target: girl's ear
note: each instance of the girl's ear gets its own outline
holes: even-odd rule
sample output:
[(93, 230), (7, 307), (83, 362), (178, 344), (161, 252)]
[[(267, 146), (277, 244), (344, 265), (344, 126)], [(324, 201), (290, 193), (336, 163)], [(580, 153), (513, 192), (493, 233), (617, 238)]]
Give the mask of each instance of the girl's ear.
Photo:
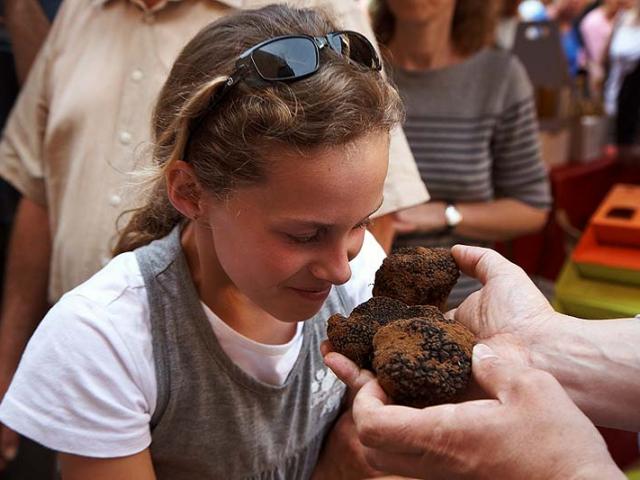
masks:
[(165, 179), (167, 186), (168, 197), (173, 206), (183, 215), (191, 220), (195, 220), (202, 216), (203, 211), (202, 198), (202, 189), (194, 174), (193, 167), (180, 159), (171, 163), (167, 168), (165, 172)]

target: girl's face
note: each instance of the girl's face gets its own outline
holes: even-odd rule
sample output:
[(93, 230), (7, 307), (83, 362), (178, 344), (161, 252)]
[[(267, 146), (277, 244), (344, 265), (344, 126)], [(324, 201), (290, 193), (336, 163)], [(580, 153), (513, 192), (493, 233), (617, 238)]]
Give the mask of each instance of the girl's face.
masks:
[(227, 201), (207, 201), (207, 214), (213, 246), (223, 283), (271, 315), (283, 321), (300, 321), (312, 317), (319, 309), (329, 294), (332, 286), (346, 283), (352, 275), (348, 263), (360, 251), (369, 217), (381, 206), (388, 161), (389, 135), (378, 132), (363, 137), (346, 146), (331, 147), (303, 153), (287, 149), (267, 152), (265, 157), (274, 165), (263, 184), (238, 189)]

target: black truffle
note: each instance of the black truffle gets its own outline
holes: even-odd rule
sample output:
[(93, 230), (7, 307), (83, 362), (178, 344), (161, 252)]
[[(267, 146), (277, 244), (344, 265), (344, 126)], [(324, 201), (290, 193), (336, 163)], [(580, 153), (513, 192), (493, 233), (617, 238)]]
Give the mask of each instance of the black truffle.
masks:
[(373, 338), (379, 328), (395, 320), (429, 315), (432, 307), (418, 305), (414, 306), (408, 306), (397, 300), (380, 296), (371, 299), (355, 308), (348, 318), (338, 314), (333, 315), (328, 319), (327, 335), (331, 343), (333, 350), (348, 357), (362, 368), (371, 369), (371, 363), (373, 351)]
[(373, 367), (380, 384), (387, 394), (397, 403), (421, 408), (426, 406), (451, 402), (467, 387), (471, 374), (471, 357), (475, 336), (462, 325), (455, 322), (446, 320), (438, 310), (434, 308), (431, 314), (423, 317), (395, 321), (379, 329), (373, 339), (374, 352)]
[(459, 276), (459, 269), (453, 258), (449, 249), (439, 248), (412, 247), (400, 249), (386, 258), (376, 274), (373, 292), (373, 296), (385, 296), (399, 300), (409, 305), (434, 305), (444, 312), (448, 297)]

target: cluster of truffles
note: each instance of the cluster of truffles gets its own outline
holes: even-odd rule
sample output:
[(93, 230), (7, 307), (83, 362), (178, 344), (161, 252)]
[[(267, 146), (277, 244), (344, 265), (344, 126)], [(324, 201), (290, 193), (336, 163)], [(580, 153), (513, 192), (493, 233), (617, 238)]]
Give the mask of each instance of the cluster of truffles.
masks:
[(459, 275), (459, 270), (448, 249), (431, 249), (419, 247), (401, 250), (386, 259), (376, 275), (373, 298), (354, 309), (349, 318), (338, 314), (329, 317), (327, 333), (334, 350), (348, 357), (361, 367), (374, 371), (382, 388), (396, 403), (418, 407), (450, 402), (466, 389), (471, 373), (471, 354), (475, 339), (472, 333), (460, 324), (443, 316), (447, 298)]

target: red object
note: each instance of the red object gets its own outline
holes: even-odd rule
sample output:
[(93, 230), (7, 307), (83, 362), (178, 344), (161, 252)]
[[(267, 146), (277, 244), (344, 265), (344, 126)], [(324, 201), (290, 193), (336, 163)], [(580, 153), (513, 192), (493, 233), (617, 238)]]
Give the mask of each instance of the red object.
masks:
[(595, 237), (600, 244), (625, 246), (640, 247), (640, 186), (617, 184), (610, 191), (597, 210), (591, 220)]
[(599, 427), (598, 429), (605, 441), (613, 459), (620, 469), (624, 469), (632, 465), (640, 459), (640, 450), (638, 444), (638, 433), (613, 429)]
[(509, 242), (499, 243), (497, 248), (509, 259), (522, 267), (531, 275), (536, 275), (555, 281), (566, 259), (568, 250), (567, 234), (555, 219), (558, 213), (563, 213), (565, 217), (576, 230), (581, 231), (585, 229), (591, 217), (612, 186), (617, 183), (640, 184), (640, 162), (636, 165), (623, 164), (616, 157), (610, 155), (589, 163), (569, 164), (553, 168), (549, 173), (554, 201), (552, 211), (549, 216), (549, 220), (543, 231), (537, 234), (520, 237)]

